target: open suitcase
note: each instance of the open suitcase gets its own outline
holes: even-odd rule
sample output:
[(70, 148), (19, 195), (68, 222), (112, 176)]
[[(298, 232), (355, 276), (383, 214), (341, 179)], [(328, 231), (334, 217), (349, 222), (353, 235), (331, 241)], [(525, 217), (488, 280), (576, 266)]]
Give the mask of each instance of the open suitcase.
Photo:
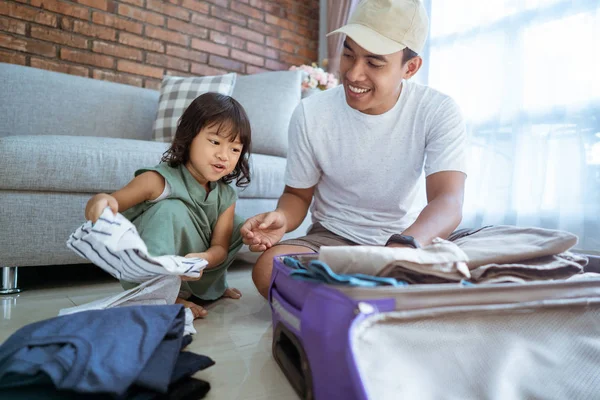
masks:
[[(274, 263), (269, 299), (272, 310), (274, 335), (272, 350), (274, 357), (300, 398), (321, 400), (416, 399), (600, 399), (600, 279), (553, 282), (463, 286), (447, 284), (365, 288), (335, 286), (296, 280), (290, 277), (290, 268), (283, 263), (283, 257), (276, 257)], [(302, 262), (309, 262), (316, 254), (293, 256)]]

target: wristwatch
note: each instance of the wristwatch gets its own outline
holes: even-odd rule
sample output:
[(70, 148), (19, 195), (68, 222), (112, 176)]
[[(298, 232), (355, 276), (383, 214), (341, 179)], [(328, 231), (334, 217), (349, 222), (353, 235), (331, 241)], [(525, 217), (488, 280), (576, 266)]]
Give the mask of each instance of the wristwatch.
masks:
[(391, 244), (403, 244), (408, 245), (416, 249), (421, 247), (414, 237), (412, 236), (405, 235), (399, 234), (393, 234), (388, 240), (386, 243), (386, 247), (387, 246)]

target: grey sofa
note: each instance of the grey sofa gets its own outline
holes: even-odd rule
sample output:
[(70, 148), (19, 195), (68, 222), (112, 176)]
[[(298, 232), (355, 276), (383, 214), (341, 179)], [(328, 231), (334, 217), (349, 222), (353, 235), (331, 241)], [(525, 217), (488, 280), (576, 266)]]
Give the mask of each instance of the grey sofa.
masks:
[[(128, 182), (137, 168), (158, 163), (168, 144), (151, 141), (152, 126), (157, 110), (159, 92), (151, 90), (20, 66), (0, 63), (0, 266), (2, 270), (2, 292), (17, 292), (17, 267), (86, 263), (65, 246), (66, 239), (84, 220), (84, 206), (93, 193), (116, 191)], [(238, 76), (233, 95), (247, 110), (253, 130), (253, 146), (251, 158), (252, 183), (240, 192), (236, 212), (244, 217), (273, 209), (282, 190), (287, 146), (287, 130), (291, 114), (301, 98), (300, 72), (282, 71), (248, 76)], [(293, 237), (305, 232), (308, 220), (303, 225), (287, 237)]]

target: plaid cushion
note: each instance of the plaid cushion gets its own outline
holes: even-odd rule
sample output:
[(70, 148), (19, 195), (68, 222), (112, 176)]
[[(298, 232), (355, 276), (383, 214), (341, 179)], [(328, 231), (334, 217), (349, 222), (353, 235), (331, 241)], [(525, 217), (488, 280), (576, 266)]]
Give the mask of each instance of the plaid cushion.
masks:
[(216, 92), (225, 95), (231, 95), (236, 81), (236, 73), (230, 73), (218, 76), (190, 77), (182, 77), (164, 76), (161, 86), (160, 92), (158, 112), (153, 127), (153, 140), (161, 142), (171, 142), (175, 135), (179, 119), (185, 110), (194, 99), (203, 94), (209, 92)]

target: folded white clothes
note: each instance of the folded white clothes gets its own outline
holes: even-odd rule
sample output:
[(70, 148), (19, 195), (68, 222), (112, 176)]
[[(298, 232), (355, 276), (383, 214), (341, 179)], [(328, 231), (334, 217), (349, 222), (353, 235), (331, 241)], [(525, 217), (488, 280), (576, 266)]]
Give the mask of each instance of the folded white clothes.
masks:
[[(59, 316), (72, 314), (85, 311), (94, 310), (100, 310), (117, 307), (141, 305), (167, 305), (174, 304), (179, 292), (181, 284), (181, 279), (177, 276), (168, 276), (162, 275), (145, 282), (131, 289), (110, 297), (77, 306), (59, 310)], [(196, 333), (193, 323), (194, 318), (191, 309), (185, 308), (185, 320), (184, 335)]]
[(155, 257), (150, 256), (146, 245), (139, 235), (135, 226), (121, 214), (115, 214), (107, 207), (95, 224), (88, 221), (75, 231), (67, 241), (67, 246), (81, 256), (103, 269), (117, 279), (135, 283), (141, 283), (154, 278), (158, 275), (182, 275), (193, 278), (199, 277), (202, 270), (209, 264), (206, 260), (199, 258), (188, 258), (172, 255), (167, 255)]
[(361, 273), (370, 275), (391, 277), (413, 283), (417, 283), (410, 277), (427, 276), (452, 281), (459, 281), (470, 278), (470, 273), (467, 265), (468, 257), (460, 248), (451, 242), (436, 237), (430, 245), (418, 249), (375, 246), (325, 246), (320, 248), (319, 260), (327, 264), (335, 272), (341, 274), (352, 274)]

